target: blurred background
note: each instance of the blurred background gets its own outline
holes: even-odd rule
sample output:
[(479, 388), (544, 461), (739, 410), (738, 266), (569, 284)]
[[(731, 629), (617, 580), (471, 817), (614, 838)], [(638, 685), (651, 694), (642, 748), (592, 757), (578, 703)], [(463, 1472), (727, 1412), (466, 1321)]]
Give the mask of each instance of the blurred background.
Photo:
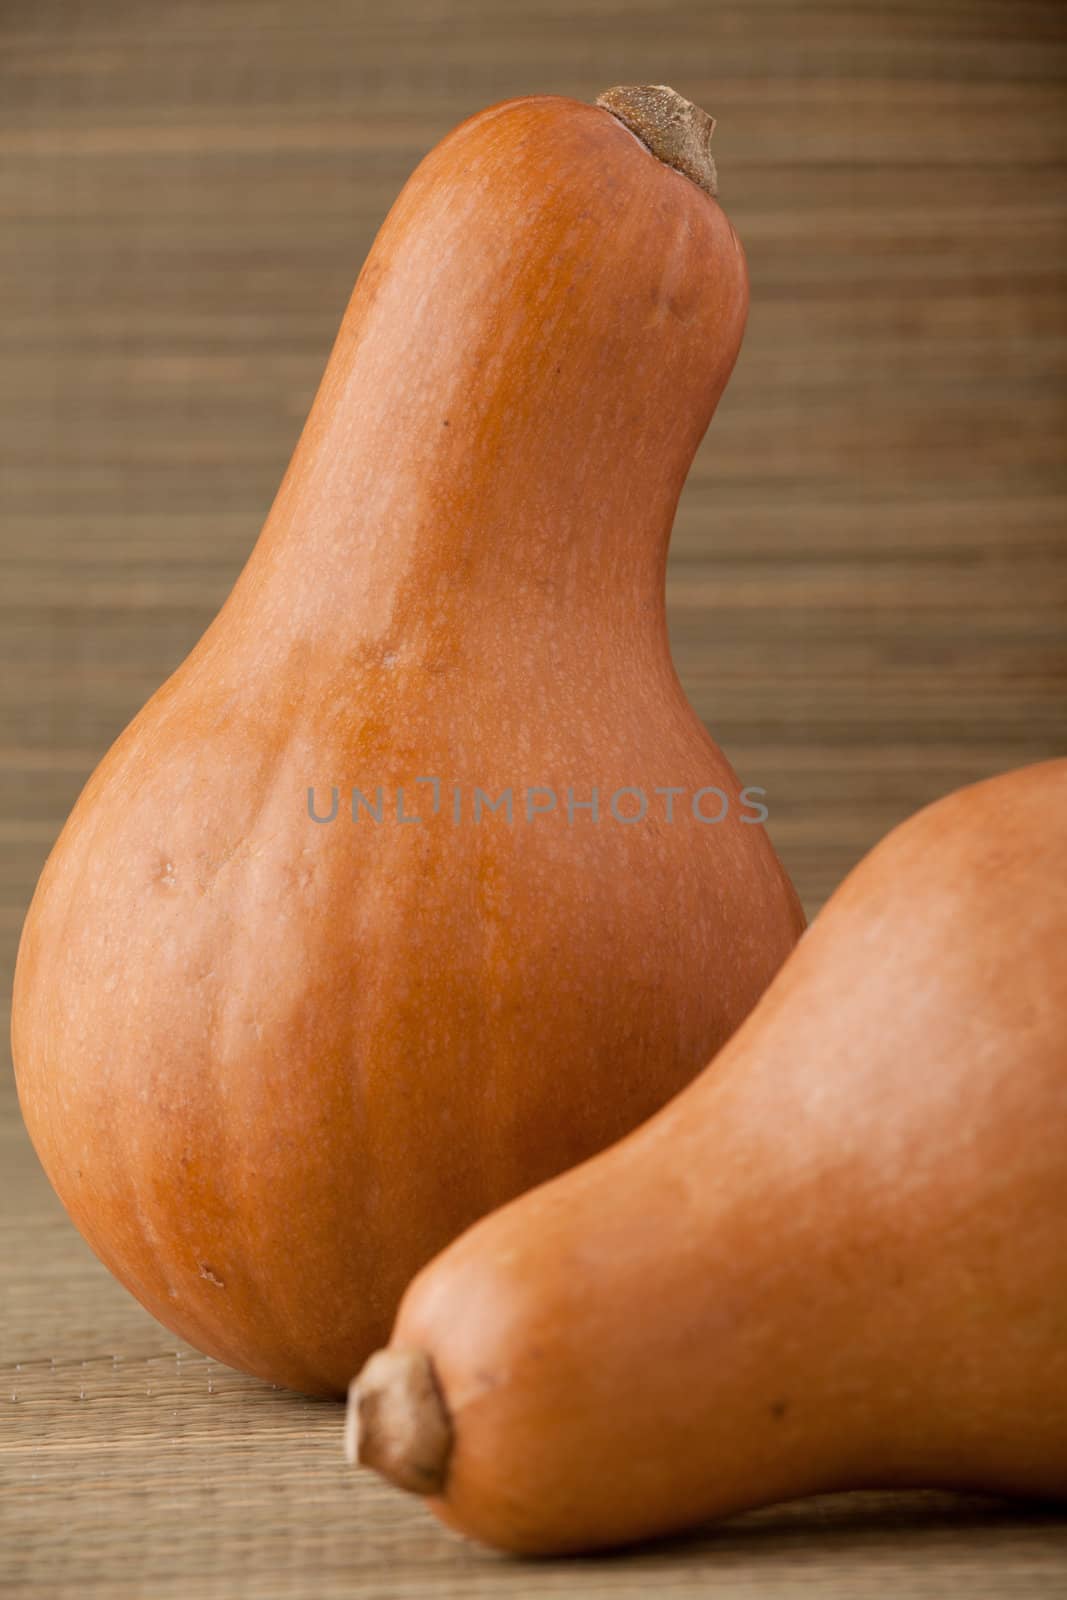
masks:
[[(43, 860), (88, 773), (130, 717), (186, 654), (219, 606), (251, 548), (293, 448), (363, 257), (399, 188), (424, 153), (461, 118), (505, 97), (543, 90), (590, 100), (613, 83), (667, 82), (714, 114), (721, 197), (749, 252), (753, 307), (742, 357), (685, 490), (673, 541), (668, 600), (677, 665), (692, 700), (747, 782), (768, 789), (772, 833), (811, 915), (868, 846), (908, 813), (960, 784), (1067, 750), (1067, 10), (1063, 0), (232, 0), (0, 0), (0, 651), (0, 979), (5, 1018), (19, 927)], [(106, 1486), (135, 1472), (153, 1523), (154, 1594), (205, 1593), (212, 1525), (237, 1572), (295, 1572), (309, 1538), (349, 1539), (347, 1488), (311, 1451), (307, 1403), (288, 1396), (287, 1465), (302, 1464), (286, 1499), (278, 1491), (278, 1435), (230, 1476), (200, 1453), (157, 1452), (139, 1410), (111, 1456), (112, 1409), (80, 1467), (57, 1455), (50, 1485), (79, 1489), (72, 1535), (107, 1593), (117, 1593), (130, 1506)], [(95, 1367), (90, 1394), (157, 1393), (156, 1361), (175, 1384), (173, 1342), (108, 1279), (62, 1216), (28, 1151), (6, 1071), (0, 1073), (0, 1233), (20, 1264), (3, 1309), (14, 1351), (39, 1363), (39, 1401), (62, 1432), (86, 1375), (57, 1373), (42, 1304), (107, 1364), (121, 1348), (132, 1388), (110, 1391)], [(354, 1572), (393, 1531), (411, 1561), (413, 1517), (389, 1500), (368, 1545), (337, 1547), (337, 1572)], [(58, 1535), (56, 1504), (21, 1477), (26, 1524)], [(168, 1512), (180, 1490), (197, 1538), (181, 1547), (185, 1589), (166, 1587), (181, 1531)], [(225, 1450), (233, 1412), (197, 1411), (193, 1434)], [(235, 1404), (262, 1409), (262, 1388), (228, 1373)], [(242, 1487), (250, 1470), (262, 1477), (252, 1533)], [(29, 1452), (45, 1437), (32, 1412), (20, 1439)], [(14, 1398), (27, 1397), (23, 1364), (5, 1370)], [(426, 1562), (445, 1548), (425, 1530)]]

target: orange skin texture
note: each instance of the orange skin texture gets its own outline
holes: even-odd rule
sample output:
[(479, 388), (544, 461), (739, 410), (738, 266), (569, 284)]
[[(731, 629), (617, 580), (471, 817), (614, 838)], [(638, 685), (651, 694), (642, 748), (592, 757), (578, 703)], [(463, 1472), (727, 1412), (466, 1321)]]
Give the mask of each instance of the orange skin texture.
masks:
[(833, 896), (744, 1026), (705, 1072), (645, 1126), (594, 1159), (481, 1221), (416, 1278), (403, 1302), (392, 1344), (428, 1351), (453, 1422), (454, 1442), (438, 1514), (453, 1527), (507, 1551), (561, 1553), (631, 1541), (799, 1495), (862, 1487), (931, 1486), (1067, 1497), (1067, 760), (1012, 773), (954, 794), (906, 822), (869, 855)]
[[(22, 934), (12, 1038), (24, 1117), (53, 1186), (96, 1253), (161, 1322), (220, 1360), (304, 1392), (339, 1394), (364, 1357), (385, 1339), (411, 1274), (481, 1214), (618, 1139), (680, 1089), (746, 1017), (801, 933), (803, 914), (762, 828), (742, 821), (738, 780), (686, 701), (669, 658), (663, 599), (665, 557), (677, 495), (739, 350), (749, 294), (742, 249), (718, 204), (658, 160), (606, 111), (555, 97), (498, 105), (457, 128), (417, 169), (388, 217), (359, 278), (312, 411), (260, 538), (230, 597), (198, 646), (119, 738), (88, 783), (46, 866)], [(565, 817), (565, 788), (585, 800), (596, 783), (603, 805), (620, 785), (719, 786), (733, 801), (722, 825), (648, 819), (635, 826)], [(554, 785), (561, 807), (536, 821), (451, 822), (450, 783), (465, 790)], [(352, 822), (345, 811), (351, 785), (404, 795), (421, 824)], [(339, 785), (342, 813), (328, 828), (309, 821), (305, 791), (314, 784), (320, 814)], [(441, 814), (430, 814), (425, 774), (443, 779)]]

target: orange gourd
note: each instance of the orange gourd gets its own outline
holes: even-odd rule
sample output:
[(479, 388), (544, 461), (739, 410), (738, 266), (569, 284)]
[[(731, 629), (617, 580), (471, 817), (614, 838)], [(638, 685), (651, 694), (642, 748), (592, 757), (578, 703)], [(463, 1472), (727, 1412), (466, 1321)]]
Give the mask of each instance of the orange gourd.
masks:
[(738, 353), (748, 304), (743, 250), (711, 190), (706, 118), (668, 90), (614, 91), (610, 109), (544, 96), (499, 105), (464, 123), (425, 159), (400, 195), (363, 268), (304, 431), (260, 538), (231, 595), (199, 644), (121, 736), (90, 779), (45, 868), (22, 934), (12, 1037), (24, 1118), (57, 1193), (97, 1254), (163, 1323), (221, 1360), (306, 1392), (341, 1392), (357, 1364), (384, 1338), (412, 1272), (482, 1213), (617, 1139), (676, 1092), (746, 1017), (803, 926), (797, 899), (733, 773), (686, 701), (670, 661), (663, 605), (665, 555), (678, 492)]
[(915, 816), (878, 846), (836, 892), (744, 1026), (705, 1072), (645, 1126), (594, 1159), (481, 1221), (416, 1278), (401, 1306), (391, 1348), (374, 1356), (352, 1391), (350, 1449), (404, 1487), (433, 1496), (434, 1509), (452, 1526), (509, 1551), (576, 1551), (643, 1538), (781, 1499), (847, 1488), (925, 1485), (1067, 1498), (1067, 759), (966, 788)]

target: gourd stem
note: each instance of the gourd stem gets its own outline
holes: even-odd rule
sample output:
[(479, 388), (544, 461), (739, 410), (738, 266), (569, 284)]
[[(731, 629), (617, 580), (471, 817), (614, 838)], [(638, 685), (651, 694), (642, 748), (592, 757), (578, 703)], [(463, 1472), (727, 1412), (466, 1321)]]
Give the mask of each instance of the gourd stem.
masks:
[(688, 177), (711, 196), (717, 195), (717, 173), (709, 147), (716, 120), (666, 85), (615, 86), (599, 95), (596, 104), (608, 111), (627, 127), (661, 161)]
[(350, 1386), (345, 1436), (345, 1453), (350, 1464), (368, 1465), (399, 1488), (421, 1495), (436, 1495), (444, 1488), (454, 1439), (451, 1420), (429, 1355), (419, 1349), (389, 1348), (374, 1353)]

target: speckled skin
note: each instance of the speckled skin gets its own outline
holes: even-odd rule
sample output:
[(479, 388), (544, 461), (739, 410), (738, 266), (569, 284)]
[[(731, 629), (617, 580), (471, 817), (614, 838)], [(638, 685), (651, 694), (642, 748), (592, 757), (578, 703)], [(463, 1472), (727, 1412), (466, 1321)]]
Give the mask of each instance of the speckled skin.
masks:
[(1067, 1498), (1067, 759), (965, 788), (907, 821), (872, 852), (838, 889), (750, 1017), (709, 1068), (657, 1116), (612, 1149), (481, 1221), (417, 1277), (403, 1300), (393, 1345), (429, 1354), (455, 1434), (438, 1514), (455, 1527), (505, 1549), (547, 1554), (626, 1542), (799, 1495), (851, 1488), (920, 1486)]
[[(221, 1360), (307, 1392), (337, 1393), (387, 1332), (411, 1274), (478, 1215), (616, 1139), (682, 1087), (746, 1016), (795, 942), (803, 917), (767, 838), (734, 803), (726, 822), (591, 822), (588, 812), (454, 824), (447, 804), (417, 825), (349, 819), (344, 797), (353, 784), (387, 794), (426, 775), (490, 792), (536, 784), (608, 796), (621, 785), (720, 786), (736, 799), (739, 782), (685, 700), (669, 658), (663, 603), (664, 558), (678, 493), (739, 349), (748, 298), (742, 249), (718, 204), (656, 158), (606, 111), (553, 97), (499, 105), (463, 124), (424, 160), (397, 200), (362, 271), (309, 419), (259, 541), (226, 604), (195, 650), (125, 731), (91, 778), (46, 866), (25, 926), (17, 969), (13, 1038), (23, 1113), (46, 1170), (73, 1218), (102, 1259), (162, 1322)], [(319, 827), (306, 812), (310, 784), (327, 811), (331, 784), (343, 791), (338, 821)], [(429, 812), (427, 787), (406, 790), (408, 808)]]

